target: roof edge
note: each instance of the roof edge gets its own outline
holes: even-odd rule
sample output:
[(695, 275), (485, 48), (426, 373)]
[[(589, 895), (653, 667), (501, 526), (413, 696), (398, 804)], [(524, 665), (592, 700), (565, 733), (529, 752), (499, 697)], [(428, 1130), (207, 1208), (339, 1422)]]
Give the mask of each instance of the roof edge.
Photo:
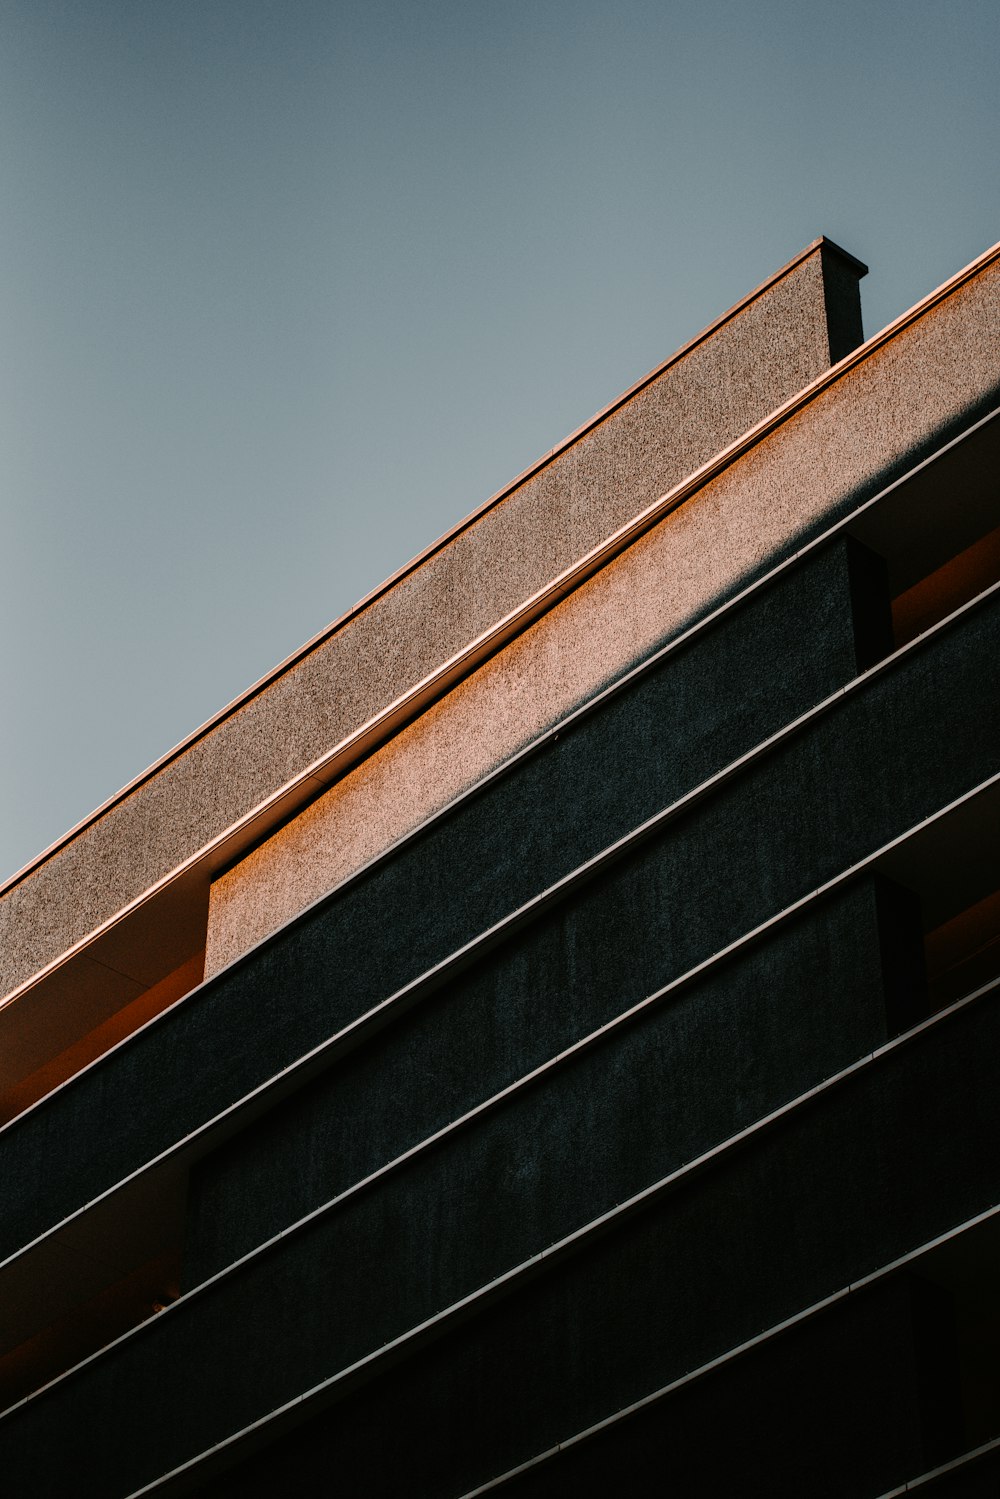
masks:
[[(240, 709), (445, 546), (671, 366), (693, 350), (812, 255), (823, 250), (844, 258), (864, 276), (869, 267), (822, 234), (701, 332), (621, 394), (505, 486), (255, 682), (0, 884), (0, 899), (131, 794)], [(819, 376), (701, 467), (593, 550), (595, 554), (607, 552), (609, 542), (620, 550), (626, 533), (633, 539), (836, 380), (1000, 257), (1000, 242), (996, 243)], [(574, 573), (593, 559), (588, 556), (566, 571)]]

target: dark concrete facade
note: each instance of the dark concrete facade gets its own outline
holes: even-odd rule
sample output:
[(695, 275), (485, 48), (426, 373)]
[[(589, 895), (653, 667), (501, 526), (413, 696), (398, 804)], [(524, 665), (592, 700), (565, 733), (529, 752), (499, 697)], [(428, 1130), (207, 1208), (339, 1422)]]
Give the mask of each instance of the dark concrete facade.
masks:
[[(684, 1496), (996, 1496), (1000, 1482), (1000, 1096), (994, 1083), (1000, 1047), (1000, 543), (1000, 352), (995, 323), (958, 328), (961, 309), (946, 298), (928, 305), (981, 350), (965, 401), (953, 391), (902, 456), (847, 492), (828, 476), (827, 420), (818, 422), (817, 462), (831, 501), (805, 500), (801, 524), (568, 713), (238, 958), (0, 1130), (5, 1209), (0, 1223), (1, 1471), (12, 1496), (336, 1494), (454, 1499), (661, 1492)], [(749, 450), (754, 474), (768, 473), (768, 432)], [(866, 379), (863, 356), (833, 381)]]

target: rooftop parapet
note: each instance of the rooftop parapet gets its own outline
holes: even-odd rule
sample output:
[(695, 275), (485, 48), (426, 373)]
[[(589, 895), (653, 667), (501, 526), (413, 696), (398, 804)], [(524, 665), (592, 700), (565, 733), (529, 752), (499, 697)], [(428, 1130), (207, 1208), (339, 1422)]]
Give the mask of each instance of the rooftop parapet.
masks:
[[(194, 860), (209, 859), (201, 882), (261, 834), (272, 815), (284, 816), (344, 771), (342, 754), (331, 769), (331, 751), (350, 743), (359, 759), (406, 722), (427, 700), (476, 665), (476, 645), (511, 617), (521, 629), (526, 605), (610, 535), (766, 416), (862, 340), (858, 280), (867, 268), (826, 239), (819, 239), (705, 331), (168, 755), (20, 873), (0, 893), (0, 995), (10, 994)], [(138, 963), (116, 951), (112, 977), (124, 980), (130, 1000), (169, 972), (143, 939)], [(200, 916), (189, 915), (177, 963), (193, 961)]]

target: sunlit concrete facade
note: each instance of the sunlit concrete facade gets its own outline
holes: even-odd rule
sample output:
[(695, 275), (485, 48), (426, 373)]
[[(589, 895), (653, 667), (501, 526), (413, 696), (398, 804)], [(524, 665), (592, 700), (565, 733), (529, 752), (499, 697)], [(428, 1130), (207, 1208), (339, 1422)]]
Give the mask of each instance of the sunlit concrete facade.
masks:
[(994, 1495), (1000, 1478), (999, 1090), (1000, 756), (997, 637), (1000, 632), (1000, 246), (980, 258), (890, 327), (862, 343), (858, 261), (821, 240), (71, 833), (2, 890), (0, 1313), (0, 1467), (11, 1494), (404, 1495), (676, 1493), (682, 1495)]

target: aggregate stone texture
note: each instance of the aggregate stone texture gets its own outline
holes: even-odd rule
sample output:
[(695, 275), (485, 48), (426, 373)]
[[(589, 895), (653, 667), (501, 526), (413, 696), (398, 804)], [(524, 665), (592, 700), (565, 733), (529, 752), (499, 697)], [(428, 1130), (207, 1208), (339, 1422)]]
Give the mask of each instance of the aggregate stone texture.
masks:
[[(585, 630), (577, 629), (582, 598), (575, 609), (562, 605), (430, 709), (220, 879), (211, 888), (205, 975), (215, 973), (485, 776), (598, 687), (619, 676), (634, 641), (651, 638), (640, 617), (644, 602), (630, 587), (628, 565), (620, 567), (613, 613), (601, 608)], [(662, 726), (679, 758), (686, 729), (679, 720)], [(814, 596), (812, 621), (804, 615), (797, 621), (800, 631), (819, 621), (824, 605)], [(686, 717), (687, 733), (695, 734), (695, 719)]]
[(217, 971), (447, 803), (756, 572), (828, 517), (893, 479), (905, 458), (1000, 386), (1000, 272), (995, 264), (830, 387), (608, 565), (212, 886), (205, 972)]
[[(544, 724), (552, 693), (563, 684), (567, 703), (591, 675), (601, 642), (591, 637), (576, 641), (562, 628), (561, 609), (443, 699), (211, 886), (206, 974), (219, 970), (472, 784), (521, 745), (523, 724)], [(618, 724), (615, 741), (579, 754), (571, 785), (549, 786), (541, 801), (562, 800), (571, 821), (570, 797), (602, 778), (621, 783), (625, 767), (653, 741), (679, 774), (660, 773), (663, 797), (690, 789), (683, 770), (714, 714), (715, 745), (734, 756), (753, 741), (738, 745), (722, 727), (723, 720), (741, 718), (752, 736), (750, 700), (769, 693), (777, 710), (774, 728), (855, 674), (846, 556), (830, 551), (777, 585), (781, 601), (763, 595), (672, 653), (654, 673), (671, 673), (663, 705), (653, 710), (651, 694), (639, 684), (634, 691), (650, 697), (642, 730), (650, 737), (642, 747), (628, 718)], [(782, 659), (783, 681), (760, 679), (759, 661)], [(497, 810), (513, 839), (521, 823), (517, 809)], [(747, 688), (746, 702), (734, 700), (728, 684), (737, 677)], [(536, 670), (515, 676), (516, 663), (534, 652)], [(597, 731), (572, 729), (575, 737), (605, 738)], [(812, 663), (804, 671), (802, 657), (807, 639)], [(702, 760), (707, 774), (725, 762)], [(620, 721), (620, 710), (597, 715)], [(591, 803), (591, 826), (602, 826)], [(530, 771), (518, 778), (524, 787), (533, 779)], [(606, 843), (617, 834), (605, 828)], [(757, 721), (761, 738), (768, 731)]]
[[(0, 993), (7, 993), (105, 921), (486, 630), (675, 484), (764, 417), (828, 366), (832, 350), (861, 336), (856, 272), (825, 246), (804, 258), (555, 457), (246, 703), (87, 827), (0, 899)], [(551, 711), (560, 711), (573, 685), (553, 686)]]
[[(518, 721), (522, 698), (542, 700), (549, 724), (833, 515), (877, 490), (934, 442), (995, 400), (1000, 387), (1000, 265), (993, 259), (916, 320), (816, 394), (763, 440), (743, 454), (525, 636), (523, 645), (488, 674), (509, 687), (507, 735), (494, 750), (496, 762), (536, 733), (540, 724)], [(20, 983), (248, 810), (297, 770), (340, 740), (471, 638), (525, 593), (525, 546), (531, 527), (500, 525), (518, 491), (411, 574), (8, 893), (0, 905), (5, 990)], [(531, 554), (545, 563), (532, 577), (550, 578), (557, 567), (551, 547), (572, 517), (584, 513), (583, 494), (573, 490), (559, 524)], [(571, 449), (537, 479), (555, 485), (560, 470), (585, 465)], [(632, 488), (614, 523), (638, 512), (646, 501)], [(747, 309), (765, 322), (771, 291)], [(472, 741), (470, 782), (482, 773)], [(524, 682), (537, 668), (546, 674), (540, 685)], [(681, 360), (681, 383), (693, 379)]]

